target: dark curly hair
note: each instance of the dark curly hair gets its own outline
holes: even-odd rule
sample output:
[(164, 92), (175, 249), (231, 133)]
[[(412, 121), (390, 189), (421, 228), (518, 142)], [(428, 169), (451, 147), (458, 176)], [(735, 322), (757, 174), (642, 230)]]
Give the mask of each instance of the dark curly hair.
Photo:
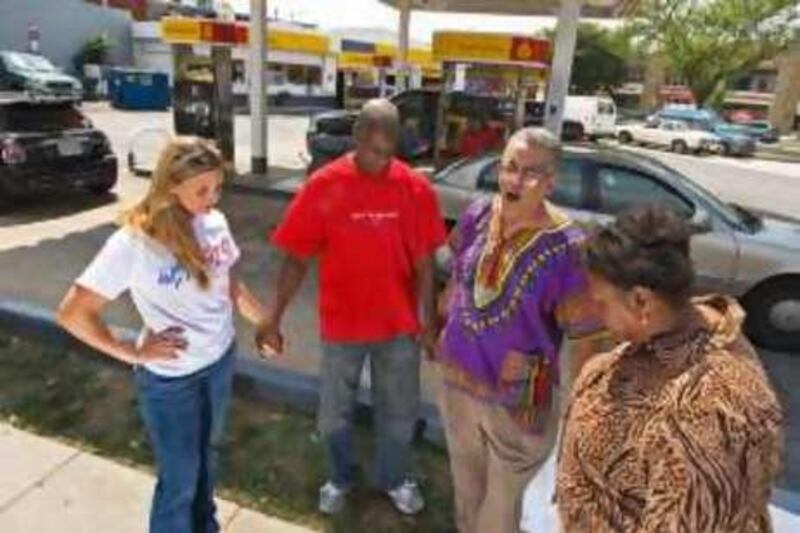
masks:
[(590, 272), (605, 279), (615, 286), (627, 290), (637, 286), (649, 288), (676, 307), (684, 305), (691, 296), (695, 275), (690, 253), (691, 230), (688, 221), (671, 210), (657, 205), (643, 205), (623, 211), (612, 224), (594, 229), (588, 243), (586, 253), (587, 266)]

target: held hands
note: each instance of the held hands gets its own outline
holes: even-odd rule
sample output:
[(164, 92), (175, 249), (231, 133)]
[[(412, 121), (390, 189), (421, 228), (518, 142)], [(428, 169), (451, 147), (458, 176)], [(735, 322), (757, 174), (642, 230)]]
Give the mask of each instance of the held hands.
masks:
[(284, 346), (284, 339), (281, 330), (280, 320), (273, 317), (268, 317), (259, 324), (255, 337), (255, 343), (259, 354), (266, 358), (273, 358), (283, 354)]
[(176, 359), (178, 356), (178, 351), (186, 349), (188, 344), (183, 335), (184, 329), (178, 326), (174, 326), (165, 329), (157, 333), (148, 329), (143, 342), (136, 350), (136, 361), (143, 363)]

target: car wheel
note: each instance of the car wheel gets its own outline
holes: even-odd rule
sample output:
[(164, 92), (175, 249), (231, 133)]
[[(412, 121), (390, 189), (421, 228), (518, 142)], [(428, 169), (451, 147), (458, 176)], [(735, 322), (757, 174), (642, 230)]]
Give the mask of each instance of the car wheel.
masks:
[(747, 311), (747, 319), (745, 325), (745, 330), (755, 343), (763, 348), (779, 351), (795, 352), (800, 351), (800, 278), (786, 278), (767, 283), (757, 288), (750, 294), (746, 296), (743, 303)]
[(679, 154), (686, 154), (688, 151), (688, 147), (685, 141), (681, 140), (676, 140), (672, 142), (671, 147), (672, 151)]
[(729, 143), (724, 142), (721, 146), (721, 150), (723, 155), (728, 157), (732, 155), (732, 151), (731, 147)]
[(620, 131), (618, 138), (619, 138), (619, 142), (623, 144), (628, 144), (632, 142), (633, 138), (629, 131), (623, 131), (621, 133)]

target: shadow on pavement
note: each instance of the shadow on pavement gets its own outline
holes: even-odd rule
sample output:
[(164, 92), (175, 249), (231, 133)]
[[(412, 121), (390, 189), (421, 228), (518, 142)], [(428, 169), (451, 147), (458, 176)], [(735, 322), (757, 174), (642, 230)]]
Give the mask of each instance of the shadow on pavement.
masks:
[(0, 227), (10, 227), (18, 224), (39, 222), (70, 215), (112, 204), (117, 201), (117, 197), (114, 193), (94, 194), (87, 192), (75, 191), (71, 192), (50, 193), (24, 198), (0, 201)]

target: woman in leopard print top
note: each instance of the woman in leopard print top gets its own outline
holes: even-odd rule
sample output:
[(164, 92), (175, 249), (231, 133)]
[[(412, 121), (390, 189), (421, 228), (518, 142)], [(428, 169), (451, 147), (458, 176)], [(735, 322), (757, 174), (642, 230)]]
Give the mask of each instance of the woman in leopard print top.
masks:
[(573, 387), (559, 454), (556, 496), (563, 528), (567, 533), (640, 532), (771, 532), (767, 506), (781, 457), (783, 419), (781, 409), (755, 352), (741, 332), (743, 313), (735, 301), (719, 296), (690, 299), (694, 274), (689, 254), (689, 229), (683, 220), (662, 208), (648, 207), (625, 213), (615, 223), (598, 231), (588, 245), (587, 258), (592, 288), (609, 330), (623, 341), (613, 352), (589, 360)]

